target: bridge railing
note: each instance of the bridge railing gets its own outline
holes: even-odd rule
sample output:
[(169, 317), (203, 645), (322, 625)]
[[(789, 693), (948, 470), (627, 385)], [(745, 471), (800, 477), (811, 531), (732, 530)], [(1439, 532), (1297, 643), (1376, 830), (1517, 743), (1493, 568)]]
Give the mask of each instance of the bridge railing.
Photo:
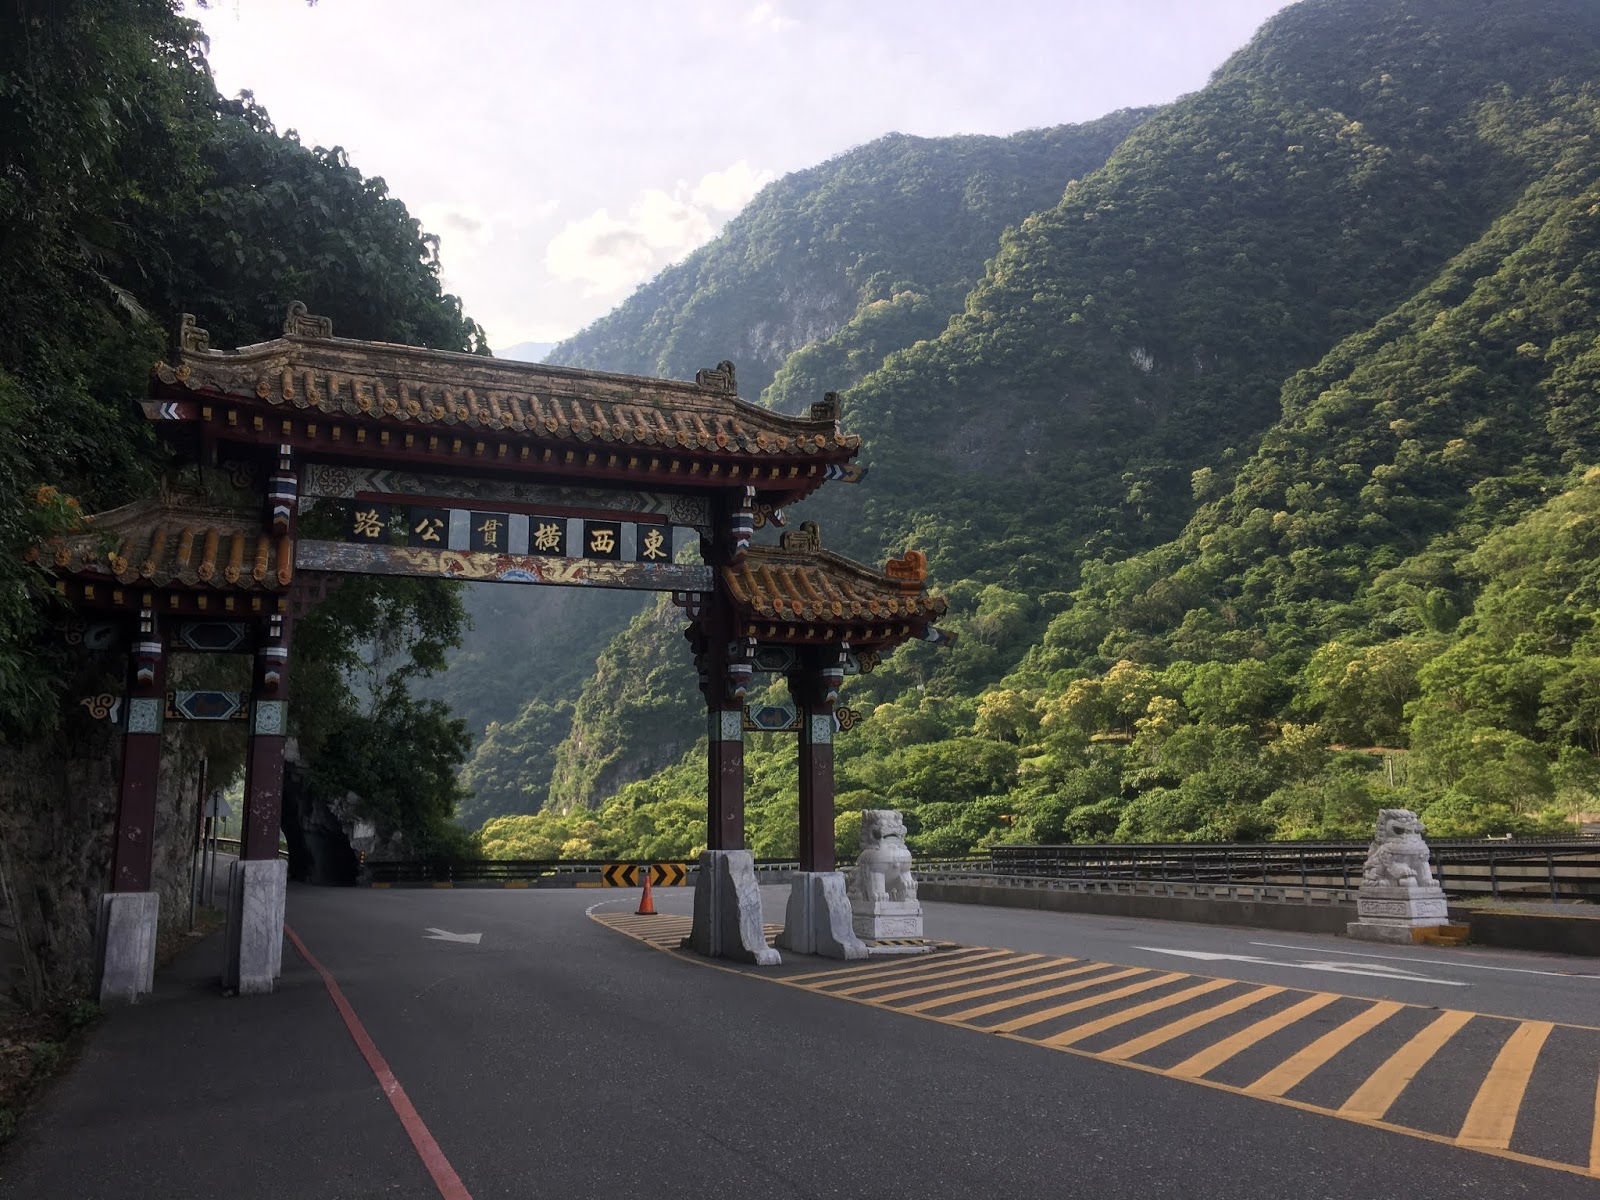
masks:
[[(1123, 844), (995, 847), (991, 852), (990, 874), (996, 877), (1209, 884), (1353, 890), (1359, 887), (1369, 847), (1364, 841), (1363, 842)], [(1430, 841), (1434, 874), (1448, 895), (1567, 900), (1600, 896), (1600, 840), (1527, 838), (1514, 840), (1442, 839)]]

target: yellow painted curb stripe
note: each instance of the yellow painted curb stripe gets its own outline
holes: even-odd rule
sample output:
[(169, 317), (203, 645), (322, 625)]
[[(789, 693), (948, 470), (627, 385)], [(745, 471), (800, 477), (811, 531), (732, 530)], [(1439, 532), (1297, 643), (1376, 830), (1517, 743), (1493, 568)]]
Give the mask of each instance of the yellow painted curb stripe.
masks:
[(453, 887), (453, 882), (447, 881), (436, 881), (431, 884), (431, 886), (436, 889), (447, 889)]
[(809, 989), (823, 990), (818, 984), (828, 981), (850, 981), (869, 978), (881, 979), (906, 974), (936, 966), (952, 966), (958, 963), (972, 963), (992, 959), (1013, 953), (1008, 950), (984, 950), (976, 948), (958, 955), (919, 961), (912, 964), (889, 962), (836, 970), (820, 971), (794, 977), (794, 981)]
[(1600, 1176), (1600, 1081), (1597, 1081), (1594, 1124), (1591, 1137), (1589, 1170), (1593, 1175)]
[(387, 882), (375, 882), (368, 885), (374, 889), (389, 889), (392, 885)]
[(1114, 1060), (1130, 1059), (1213, 1022), (1243, 1010), (1268, 997), (1279, 994), (1286, 990), (1283, 986), (1267, 985), (1256, 989), (1100, 1052), (1098, 1056)]
[(1064, 1046), (1073, 1044), (1107, 1030), (1161, 1010), (1232, 985), (1232, 981), (1218, 979), (1206, 981), (1180, 991), (1074, 1027), (1042, 1040), (1046, 1046)]
[(1337, 1112), (1342, 1116), (1381, 1119), (1417, 1074), (1454, 1035), (1472, 1020), (1474, 1013), (1448, 1010), (1416, 1034), (1369, 1077), (1345, 1102)]
[(1394, 1014), (1403, 1010), (1405, 1005), (1391, 1001), (1377, 1002), (1361, 1013), (1320, 1037), (1245, 1088), (1247, 1094), (1263, 1096), (1281, 1096), (1288, 1092), (1341, 1051)]
[(519, 888), (524, 889), (530, 886), (528, 881), (506, 881), (503, 886), (509, 889)]
[[(935, 959), (918, 964), (922, 969), (914, 975), (909, 972), (897, 980), (884, 981), (880, 979), (845, 988), (822, 989), (833, 995), (850, 996), (877, 991), (885, 987), (893, 987), (908, 980), (921, 984), (931, 980), (946, 980), (939, 987), (943, 988), (958, 987), (965, 983), (977, 982), (989, 976), (983, 975), (950, 981), (953, 977), (969, 975), (972, 971), (984, 971), (989, 964), (953, 965)], [(1035, 960), (1043, 957), (1038, 955), (1010, 957), (998, 965), (1009, 966), (1025, 958)], [(886, 996), (873, 996), (874, 1001), (885, 1000)]]
[(1002, 1032), (1009, 1033), (1043, 1023), (1055, 1018), (1155, 988), (1189, 977), (1181, 973), (1169, 973), (1152, 979), (1142, 980), (1108, 992), (1092, 996), (1013, 1019), (990, 1028), (990, 1032)]
[(604, 886), (601, 882), (595, 881), (578, 881), (573, 885), (577, 888), (599, 888)]
[(1328, 993), (1314, 994), (1282, 1011), (1254, 1023), (1243, 1030), (1208, 1047), (1169, 1069), (1167, 1073), (1182, 1077), (1197, 1078), (1232, 1058), (1244, 1050), (1274, 1033), (1291, 1025), (1303, 1017), (1334, 1002), (1341, 997)]
[[(907, 1006), (897, 1011), (920, 1013), (946, 1005), (964, 1003), (980, 997), (1008, 991), (1095, 971), (1109, 970), (1106, 964), (1091, 962), (1068, 969), (1037, 976), (1024, 980), (1016, 980), (938, 997)], [(982, 979), (993, 979), (997, 976), (987, 976)]]
[(1457, 1144), (1508, 1149), (1522, 1100), (1542, 1046), (1553, 1028), (1550, 1022), (1523, 1022), (1505, 1043), (1485, 1078), (1457, 1136)]
[(944, 1014), (942, 1018), (959, 1023), (965, 1023), (991, 1013), (1028, 1004), (1039, 1000), (1080, 991), (1119, 979), (1150, 974), (1150, 970), (1143, 968), (1125, 968), (1067, 985), (994, 1002), (951, 1014)]
[[(884, 1003), (939, 992), (948, 992), (974, 982), (985, 982), (1022, 975), (1041, 970), (1052, 964), (1053, 960), (1048, 960), (1041, 954), (1027, 954), (1011, 960), (1012, 965), (1001, 971), (985, 971), (972, 978), (930, 984), (874, 996), (875, 1001)], [(924, 975), (923, 979), (933, 978)], [(1012, 986), (1023, 986), (1019, 983)]]

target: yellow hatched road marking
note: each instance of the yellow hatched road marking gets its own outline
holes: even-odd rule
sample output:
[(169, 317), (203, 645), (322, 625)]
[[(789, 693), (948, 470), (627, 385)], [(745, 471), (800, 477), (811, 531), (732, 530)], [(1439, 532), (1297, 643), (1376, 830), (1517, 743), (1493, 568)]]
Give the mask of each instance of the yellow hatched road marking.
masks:
[(1445, 1012), (1416, 1034), (1369, 1077), (1345, 1102), (1338, 1111), (1340, 1116), (1382, 1118), (1415, 1076), (1456, 1033), (1472, 1020), (1474, 1013), (1451, 1010)]
[(1456, 1139), (1459, 1145), (1508, 1149), (1521, 1103), (1541, 1049), (1554, 1025), (1548, 1022), (1523, 1022), (1501, 1049), (1478, 1092)]
[(948, 957), (935, 957), (932, 961), (920, 960), (915, 963), (891, 962), (816, 972), (794, 977), (793, 982), (809, 989), (824, 990), (818, 985), (827, 981), (844, 982), (869, 978), (879, 979), (928, 969), (935, 966), (953, 966), (959, 963), (973, 963), (992, 959), (1015, 953), (1008, 950), (990, 950), (979, 952), (979, 947), (971, 951)]
[(1218, 1020), (1243, 1010), (1268, 997), (1282, 993), (1286, 989), (1280, 986), (1262, 986), (1252, 991), (1100, 1052), (1100, 1057), (1116, 1060), (1129, 1059)]
[(1035, 1013), (1031, 1013), (991, 1027), (990, 1032), (1009, 1033), (1048, 1021), (1055, 1018), (1141, 992), (1189, 977), (1182, 973), (1170, 973), (1150, 979), (1139, 981), (1100, 995), (1092, 996)]
[(1590, 1146), (1589, 1169), (1592, 1174), (1600, 1177), (1600, 1081), (1597, 1081), (1594, 1122)]
[(1126, 968), (1071, 984), (983, 1005), (951, 1014), (946, 1014), (938, 1019), (962, 1023), (996, 1012), (1056, 996), (1075, 992), (1127, 977), (1151, 974), (1145, 968)]
[[(1096, 962), (1091, 962), (1079, 966), (1034, 977), (1028, 980), (1008, 982), (938, 997), (898, 1009), (903, 1012), (920, 1013), (949, 1004), (961, 1003), (984, 996), (994, 994), (1090, 972), (1110, 969), (1108, 965)], [(985, 980), (996, 978), (992, 975), (980, 977)]]
[(1400, 1003), (1386, 1001), (1377, 1003), (1320, 1037), (1244, 1089), (1249, 1095), (1280, 1096), (1291, 1090), (1316, 1070), (1363, 1035), (1406, 1007)]
[[(971, 979), (940, 982), (872, 997), (875, 1002), (888, 1002), (962, 987), (971, 982), (986, 982), (1023, 975), (1039, 970), (1056, 962), (1074, 962), (1074, 959), (1050, 960), (1039, 954), (1027, 954), (1010, 961), (1013, 965), (1002, 971), (987, 971)], [(1024, 982), (1015, 982), (1008, 986), (1024, 986)], [(849, 993), (839, 992), (840, 996)], [(923, 979), (932, 978), (925, 975)]]
[(1198, 1078), (1259, 1041), (1339, 999), (1335, 994), (1320, 993), (1312, 995), (1292, 1006), (1254, 1023), (1243, 1030), (1208, 1047), (1169, 1069), (1167, 1073), (1178, 1076)]
[[(1339, 999), (1363, 999), (1320, 992), (1203, 1050), (1173, 1068), (1165, 1068), (1136, 1061), (1135, 1056), (1289, 989), (1275, 986), (1262, 986), (1101, 1052), (1089, 1052), (1069, 1043), (1051, 1047), (1069, 1054), (1110, 1061), (1152, 1075), (1184, 1078), (1186, 1082), (1235, 1095), (1244, 1095), (1306, 1113), (1338, 1117), (1351, 1123), (1588, 1178), (1600, 1178), (1600, 1079), (1596, 1086), (1588, 1162), (1562, 1161), (1514, 1151), (1508, 1145), (1537, 1057), (1554, 1024), (1525, 1021), (1501, 1052), (1457, 1137), (1394, 1123), (1382, 1117), (1414, 1075), (1472, 1018), (1486, 1014), (1446, 1011), (1385, 1062), (1339, 1110), (1281, 1095), (1267, 1095), (1202, 1076), (1270, 1034)], [(1147, 969), (1088, 962), (1056, 974), (989, 986), (977, 991), (931, 998), (918, 1004), (889, 1009), (945, 1024), (973, 1028), (1037, 1045), (1050, 1044), (995, 1028), (965, 1025), (968, 1018), (1127, 977), (1150, 974)], [(694, 965), (826, 996), (841, 995), (813, 985), (815, 980), (848, 976), (859, 980), (874, 972), (857, 967), (784, 977), (762, 975), (734, 966), (706, 961), (691, 955), (683, 958)], [(1110, 971), (1074, 984), (948, 1015), (927, 1011), (991, 992), (1027, 988), (1049, 979), (1094, 971)], [(1496, 1141), (1467, 1141), (1476, 1116), (1482, 1129), (1498, 1135)], [(1511, 1086), (1517, 1095), (1485, 1098), (1495, 1078)], [(1128, 990), (1086, 998), (1081, 1008), (1119, 998)], [(842, 996), (847, 1002), (884, 1007), (872, 997)], [(963, 956), (966, 962), (1016, 953), (996, 950), (988, 954)], [(613, 926), (610, 916), (590, 912), (591, 919)], [(944, 954), (939, 964), (947, 966), (963, 958)], [(1204, 979), (1208, 977), (1174, 974), (1168, 978)], [(1596, 1032), (1591, 1026), (1562, 1026)]]
[[(975, 982), (996, 977), (986, 974), (965, 980), (950, 981), (950, 977), (961, 975), (973, 970), (983, 971), (987, 967), (951, 966), (935, 962), (926, 964), (929, 968), (941, 966), (947, 969), (931, 969), (915, 977), (913, 981), (920, 985), (929, 980), (946, 980), (931, 987), (921, 987), (887, 995), (871, 997), (875, 1001), (885, 1001), (899, 995), (915, 995), (951, 987), (959, 987), (964, 982)], [(851, 987), (831, 990), (829, 994), (841, 996), (853, 996), (883, 988), (896, 986), (896, 982), (879, 980)], [(1020, 963), (1029, 963), (1022, 970), (1038, 969), (1042, 955), (1033, 954), (1016, 957), (999, 964), (991, 964), (1010, 967)], [(1008, 971), (1004, 974), (1015, 974), (1017, 971)]]
[(1207, 981), (1177, 992), (1086, 1023), (1044, 1039), (1043, 1044), (1051, 1046), (1071, 1045), (1096, 1034), (1197, 997), (1234, 985), (1235, 981), (1223, 979)]

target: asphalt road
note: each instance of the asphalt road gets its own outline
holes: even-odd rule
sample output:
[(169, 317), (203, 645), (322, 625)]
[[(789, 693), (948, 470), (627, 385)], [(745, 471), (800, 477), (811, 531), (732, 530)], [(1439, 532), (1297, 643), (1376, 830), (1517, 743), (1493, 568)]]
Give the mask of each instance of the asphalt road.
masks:
[[(1107, 1033), (1095, 1047), (1247, 988), (1227, 980), (1276, 985), (1279, 1008), (1304, 992), (1326, 994), (1327, 1031), (1371, 1007), (1346, 997), (1389, 998), (1408, 1037), (1442, 1006), (1521, 1018), (1475, 1043), (1400, 1099), (1406, 1124), (1453, 1128), (1524, 1027), (1549, 1035), (1515, 1127), (1527, 1154), (1574, 1158), (1593, 1135), (1596, 1067), (1590, 1033), (1559, 1023), (1600, 1024), (1600, 980), (1584, 961), (1477, 951), (1416, 952), (1255, 931), (928, 904), (929, 934), (1015, 952), (965, 967), (970, 951), (866, 970), (898, 973), (810, 979), (841, 964), (798, 959), (766, 977), (715, 968), (631, 939), (585, 915), (630, 912), (637, 894), (587, 890), (293, 890), (288, 922), (335, 980), (469, 1197), (1053, 1196), (1227, 1198), (1596, 1196), (1596, 1180), (1079, 1053), (1053, 1053), (1042, 1042), (1078, 1017), (1034, 1018), (1062, 999), (1032, 999), (1033, 981), (1095, 961), (1129, 987), (1173, 976), (1118, 1004), (1212, 989)], [(0, 1165), (0, 1197), (34, 1200), (440, 1196), (319, 978), (291, 948), (274, 997), (224, 1000), (215, 993), (216, 941), (194, 948), (164, 975), (151, 1002), (106, 1018), (76, 1068), (51, 1092)], [(1034, 1029), (998, 1037), (927, 1011), (943, 984), (1016, 1004)], [(1269, 1039), (1208, 1077), (1241, 1086), (1267, 1066)], [(1341, 1068), (1360, 1044), (1305, 1084), (1342, 1074), (1357, 1082), (1373, 1063)], [(1291, 964), (1377, 962), (1382, 977)], [(687, 913), (689, 893), (659, 891), (663, 913)], [(1186, 958), (1168, 950), (1241, 955), (1269, 962)], [(781, 920), (781, 893), (768, 892), (769, 920)], [(474, 944), (427, 931), (482, 935)], [(998, 960), (1010, 979), (986, 983)]]

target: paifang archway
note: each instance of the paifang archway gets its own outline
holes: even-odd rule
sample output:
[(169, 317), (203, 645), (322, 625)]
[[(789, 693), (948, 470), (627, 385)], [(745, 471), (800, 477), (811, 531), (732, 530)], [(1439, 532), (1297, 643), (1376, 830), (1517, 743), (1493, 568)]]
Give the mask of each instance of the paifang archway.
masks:
[[(172, 361), (156, 364), (145, 412), (188, 467), (162, 495), (89, 518), (86, 528), (43, 551), (65, 600), (99, 623), (102, 638), (122, 631), (131, 649), (112, 885), (101, 904), (102, 996), (132, 998), (150, 989), (156, 912), (150, 887), (162, 721), (187, 714), (165, 687), (165, 659), (172, 650), (253, 652), (248, 734), (244, 843), (231, 880), (224, 984), (239, 991), (270, 991), (279, 972), (285, 877), (277, 851), (293, 625), (340, 572), (668, 591), (684, 609), (708, 719), (708, 861), (702, 861), (693, 944), (706, 953), (759, 958), (760, 920), (747, 921), (755, 882), (744, 866), (743, 745), (745, 688), (757, 670), (784, 673), (798, 709), (801, 872), (833, 870), (833, 710), (843, 676), (912, 638), (939, 641), (944, 599), (927, 593), (923, 556), (912, 551), (878, 571), (823, 549), (814, 524), (785, 532), (776, 546), (753, 544), (753, 532), (829, 481), (858, 481), (860, 438), (840, 430), (838, 399), (831, 393), (802, 417), (784, 416), (740, 400), (731, 362), (680, 382), (545, 366), (334, 336), (330, 321), (293, 304), (279, 339), (221, 352), (186, 314)], [(676, 561), (674, 546), (696, 541), (701, 562)]]

